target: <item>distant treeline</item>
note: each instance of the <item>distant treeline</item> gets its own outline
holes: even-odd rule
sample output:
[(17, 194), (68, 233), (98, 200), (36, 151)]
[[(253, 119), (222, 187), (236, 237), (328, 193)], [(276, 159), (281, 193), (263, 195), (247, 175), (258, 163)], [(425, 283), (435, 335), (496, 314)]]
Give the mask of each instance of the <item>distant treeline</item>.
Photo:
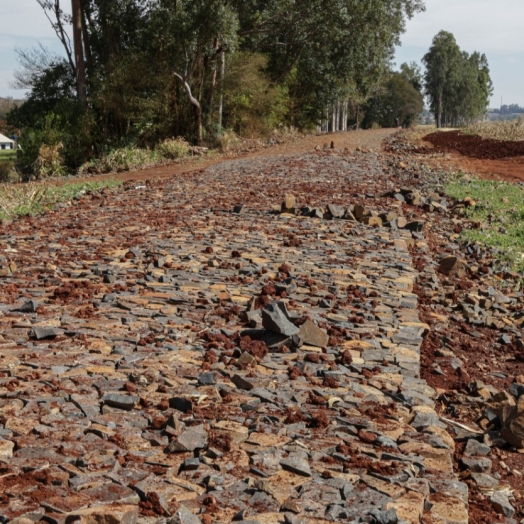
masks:
[(494, 111), (495, 113), (499, 113), (504, 115), (513, 114), (524, 114), (524, 107), (522, 107), (517, 104), (510, 104), (508, 105), (502, 105), (500, 109), (495, 109)]

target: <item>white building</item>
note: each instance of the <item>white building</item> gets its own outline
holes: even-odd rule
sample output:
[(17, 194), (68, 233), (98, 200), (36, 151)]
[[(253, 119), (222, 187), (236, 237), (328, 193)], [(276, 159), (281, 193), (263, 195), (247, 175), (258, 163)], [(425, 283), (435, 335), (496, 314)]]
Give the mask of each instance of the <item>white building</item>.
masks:
[(0, 150), (15, 149), (15, 142), (7, 137), (0, 133)]

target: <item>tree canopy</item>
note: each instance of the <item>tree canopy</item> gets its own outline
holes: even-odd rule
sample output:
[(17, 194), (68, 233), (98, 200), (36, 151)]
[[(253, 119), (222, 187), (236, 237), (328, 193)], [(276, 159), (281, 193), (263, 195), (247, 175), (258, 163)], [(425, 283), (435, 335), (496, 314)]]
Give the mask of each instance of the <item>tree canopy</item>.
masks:
[(424, 103), (420, 81), (420, 69), (414, 64), (402, 64), (400, 72), (394, 72), (390, 73), (374, 95), (367, 101), (365, 117), (363, 123), (364, 127), (372, 127), (376, 125), (383, 127), (396, 127), (400, 126), (407, 127), (411, 126), (424, 109)]
[(470, 55), (466, 52), (461, 50), (452, 34), (442, 30), (434, 38), (430, 49), (423, 59), (426, 70), (424, 78), (425, 90), (429, 100), (431, 110), (439, 127), (446, 125), (455, 127), (471, 122), (485, 114), (493, 91), (488, 62), (485, 55), (475, 52)]
[[(63, 57), (51, 56), (44, 51), (21, 51), (21, 67), (16, 79), (31, 89), (26, 108), (10, 115), (13, 124), (35, 128), (42, 127), (48, 113), (57, 113), (66, 128), (81, 125), (87, 142), (83, 145), (83, 155), (88, 156), (120, 144), (151, 145), (167, 137), (183, 136), (196, 142), (210, 141), (226, 127), (250, 135), (264, 132), (276, 123), (312, 128), (329, 117), (334, 107), (348, 107), (348, 100), (366, 99), (387, 70), (407, 19), (424, 9), (423, 0), (218, 0), (72, 0), (73, 16), (66, 15), (61, 4), (67, 0), (36, 0), (48, 17), (64, 48)], [(74, 29), (72, 42), (68, 37), (70, 25)], [(79, 102), (77, 112), (68, 106)]]

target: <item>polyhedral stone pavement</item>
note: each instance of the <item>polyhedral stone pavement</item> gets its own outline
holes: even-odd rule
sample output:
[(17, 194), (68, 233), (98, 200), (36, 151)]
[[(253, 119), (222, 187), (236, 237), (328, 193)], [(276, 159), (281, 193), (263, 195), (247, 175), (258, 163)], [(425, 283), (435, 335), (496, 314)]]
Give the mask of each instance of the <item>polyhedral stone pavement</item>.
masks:
[[(3, 227), (0, 236), (0, 327), (0, 484), (0, 513), (7, 522), (22, 517), (50, 522), (93, 522), (103, 514), (107, 522), (229, 522), (233, 519), (248, 522), (467, 522), (467, 486), (456, 479), (452, 466), (453, 442), (434, 409), (434, 392), (419, 376), (419, 348), (428, 327), (419, 321), (413, 285), (417, 278), (407, 246), (424, 239), (403, 229), (374, 228), (352, 221), (315, 219), (273, 212), (288, 192), (302, 205), (321, 207), (359, 203), (383, 212), (378, 195), (395, 185), (382, 174), (376, 154), (334, 152), (229, 162), (175, 179), (126, 186), (125, 190), (93, 194), (40, 217), (25, 218)], [(270, 304), (284, 309), (288, 321), (300, 328), (307, 323), (309, 344), (265, 329), (261, 309)]]

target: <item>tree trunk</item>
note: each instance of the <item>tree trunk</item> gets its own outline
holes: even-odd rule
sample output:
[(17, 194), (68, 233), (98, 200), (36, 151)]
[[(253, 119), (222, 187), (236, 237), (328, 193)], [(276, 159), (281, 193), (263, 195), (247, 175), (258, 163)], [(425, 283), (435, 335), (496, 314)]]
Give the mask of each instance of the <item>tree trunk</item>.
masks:
[(93, 62), (91, 50), (90, 39), (87, 24), (87, 18), (86, 13), (84, 8), (85, 0), (81, 0), (81, 6), (82, 20), (81, 18), (82, 26), (82, 31), (83, 43), (86, 61), (86, 65), (87, 73), (91, 74), (93, 67)]
[(198, 145), (201, 145), (203, 141), (202, 115), (201, 103), (193, 96), (191, 88), (187, 80), (177, 73), (174, 73), (175, 77), (182, 81), (190, 102), (194, 108), (197, 127), (197, 139)]
[(223, 102), (224, 88), (225, 66), (225, 51), (222, 49), (220, 53), (220, 68), (219, 77), (220, 91), (218, 113), (218, 131), (221, 132), (223, 124)]
[(438, 101), (437, 118), (437, 128), (441, 128), (442, 126), (442, 89), (440, 89)]
[(80, 0), (72, 0), (73, 33), (74, 55), (75, 53), (76, 71), (77, 95), (79, 103), (83, 109), (87, 109), (87, 97), (85, 81), (85, 68), (84, 55), (82, 41), (82, 13), (80, 4)]
[(210, 135), (212, 133), (213, 119), (214, 102), (214, 98), (216, 86), (216, 81), (217, 75), (216, 64), (213, 68), (210, 89), (208, 105), (209, 103), (209, 113), (207, 125), (209, 130)]

